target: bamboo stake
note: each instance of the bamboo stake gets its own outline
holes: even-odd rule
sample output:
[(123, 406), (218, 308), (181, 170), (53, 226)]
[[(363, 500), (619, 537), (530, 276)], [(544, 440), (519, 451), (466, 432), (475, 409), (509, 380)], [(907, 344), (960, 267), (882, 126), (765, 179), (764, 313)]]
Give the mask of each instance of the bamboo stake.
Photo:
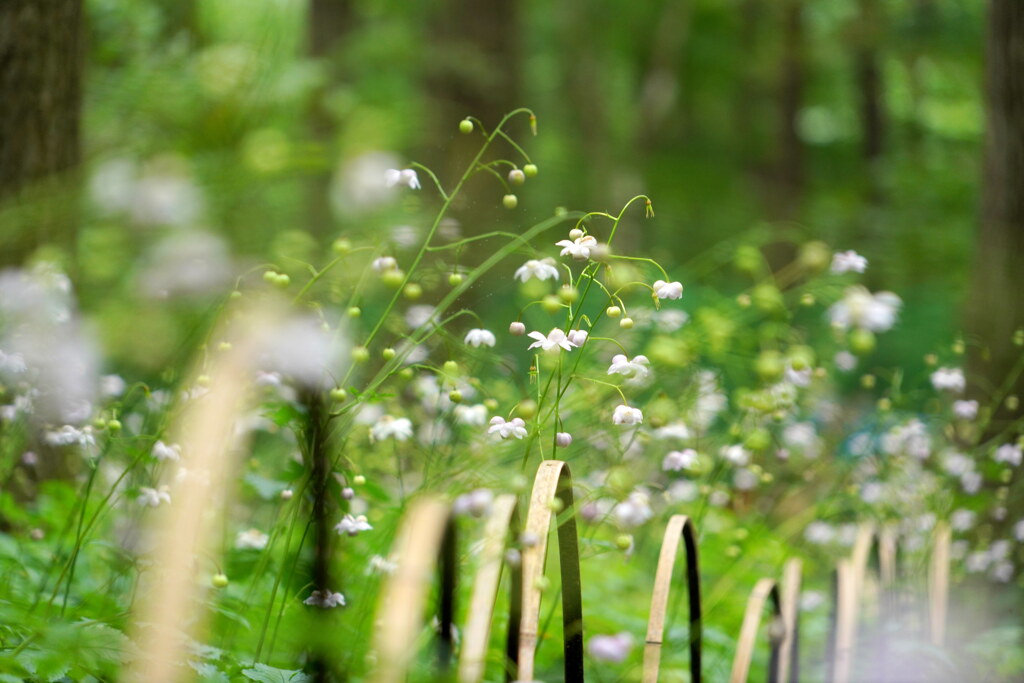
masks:
[(690, 680), (694, 683), (701, 683), (701, 648), (702, 644), (700, 583), (696, 532), (693, 522), (685, 515), (674, 515), (670, 519), (665, 531), (657, 568), (651, 603), (645, 647), (642, 679), (643, 683), (656, 683), (659, 670), (665, 619), (672, 577), (680, 540), (684, 540), (687, 566), (687, 584), (689, 600), (690, 626), (689, 634), (690, 652)]
[(840, 559), (836, 569), (836, 608), (835, 635), (832, 683), (849, 683), (851, 673), (857, 616), (857, 596), (856, 573), (850, 559)]
[[(434, 567), (445, 544), (445, 537), (455, 533), (448, 506), (436, 498), (424, 498), (414, 503), (405, 514), (395, 544), (398, 566), (388, 578), (382, 589), (373, 644), (378, 663), (371, 679), (377, 683), (398, 683), (404, 681), (409, 664), (415, 652), (416, 639), (423, 627), (424, 604), (428, 596)], [(442, 644), (450, 635), (450, 623), (446, 625), (442, 619)], [(451, 607), (442, 598), (441, 613), (451, 614)], [(453, 591), (442, 586), (441, 597), (453, 595)], [(442, 576), (453, 576), (454, 572), (442, 572)]]
[(931, 643), (937, 647), (942, 647), (944, 641), (948, 607), (949, 573), (951, 534), (948, 524), (941, 522), (936, 526), (934, 534), (934, 542), (931, 559), (929, 575), (929, 622)]
[(788, 681), (795, 683), (799, 680), (799, 611), (802, 571), (802, 560), (794, 558), (787, 561), (784, 565), (782, 583), (780, 592), (782, 617), (785, 630), (780, 649), (779, 681)]
[[(770, 599), (772, 603), (773, 614), (776, 619), (781, 618), (781, 609), (779, 592), (774, 579), (762, 578), (756, 583), (747, 604), (730, 676), (729, 683), (746, 683), (763, 610), (765, 603)], [(768, 679), (770, 683), (777, 680), (779, 657), (779, 641), (770, 632), (771, 659), (769, 665)]]
[(582, 605), (577, 532), (574, 512), (571, 475), (567, 463), (555, 460), (548, 460), (541, 463), (536, 476), (527, 517), (525, 532), (531, 542), (524, 545), (522, 556), (523, 585), (517, 680), (534, 681), (535, 652), (537, 647), (544, 568), (554, 499), (560, 500), (566, 517), (558, 526), (558, 539), (562, 594), (565, 683), (581, 683), (584, 678)]
[[(458, 666), (458, 680), (462, 683), (478, 683), (484, 675), (491, 628), (504, 560), (504, 553), (507, 546), (517, 502), (516, 496), (504, 493), (495, 500), (484, 531), (483, 547), (469, 605), (469, 615), (463, 633), (463, 640)], [(518, 630), (518, 626), (510, 623), (509, 630)]]

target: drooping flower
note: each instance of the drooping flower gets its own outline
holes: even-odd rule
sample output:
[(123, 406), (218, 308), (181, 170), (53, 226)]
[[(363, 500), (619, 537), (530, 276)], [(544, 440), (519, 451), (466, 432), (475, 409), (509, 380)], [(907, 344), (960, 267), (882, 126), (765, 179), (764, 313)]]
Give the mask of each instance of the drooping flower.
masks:
[(487, 423), (487, 407), (483, 404), (477, 404), (472, 406), (459, 404), (454, 407), (454, 414), (457, 422), (464, 425), (473, 426), (482, 426)]
[(856, 286), (846, 289), (843, 298), (832, 306), (828, 312), (832, 324), (844, 330), (853, 327), (873, 332), (883, 332), (890, 329), (895, 323), (902, 301), (896, 294), (889, 292), (878, 292), (873, 294), (863, 287)]
[(588, 260), (591, 256), (592, 251), (598, 246), (597, 239), (590, 235), (585, 235), (572, 240), (567, 239), (556, 242), (556, 246), (562, 246), (561, 256), (571, 255), (575, 260)]
[(590, 638), (588, 645), (588, 652), (596, 661), (608, 663), (620, 663), (627, 657), (633, 646), (633, 637), (627, 631), (614, 635), (597, 635)]
[(738, 466), (746, 466), (750, 461), (750, 452), (740, 444), (734, 444), (722, 448), (721, 453), (722, 457), (731, 463)]
[(80, 428), (75, 427), (72, 425), (64, 425), (58, 429), (47, 431), (44, 436), (44, 440), (48, 445), (57, 446), (71, 445), (88, 446), (95, 446), (95, 439), (91, 425)]
[(698, 463), (698, 453), (692, 449), (686, 449), (682, 451), (671, 451), (664, 457), (661, 468), (665, 471), (680, 471), (684, 469), (693, 469)]
[(380, 273), (392, 270), (397, 269), (398, 265), (396, 259), (390, 256), (384, 256), (374, 259), (371, 265), (376, 272)]
[(642, 424), (643, 420), (643, 415), (641, 410), (637, 408), (633, 408), (623, 404), (616, 407), (613, 413), (612, 420), (613, 424), (620, 425), (635, 425)]
[(831, 265), (831, 272), (837, 274), (841, 274), (849, 272), (863, 273), (866, 269), (868, 265), (867, 259), (854, 251), (848, 249), (848, 251), (834, 253)]
[(559, 328), (554, 328), (546, 336), (538, 331), (530, 332), (528, 336), (536, 341), (527, 348), (532, 349), (540, 347), (544, 351), (548, 351), (558, 349), (563, 349), (570, 352), (575, 346), (569, 339), (565, 332)]
[(496, 343), (496, 338), (494, 334), (486, 329), (475, 328), (470, 330), (465, 337), (465, 343), (476, 348), (482, 346), (494, 347)]
[(258, 529), (252, 528), (237, 533), (235, 543), (236, 549), (245, 549), (262, 550), (267, 546), (269, 539), (268, 535)]
[(350, 514), (346, 514), (343, 518), (334, 528), (340, 534), (346, 534), (349, 536), (355, 536), (364, 531), (372, 530), (373, 528), (368, 522), (366, 516), (362, 515), (354, 516)]
[(511, 438), (522, 439), (527, 436), (527, 430), (525, 426), (525, 422), (520, 418), (516, 417), (509, 421), (500, 416), (496, 416), (490, 419), (490, 425), (488, 429), (488, 434), (497, 434), (500, 438), (505, 439)]
[(685, 440), (690, 438), (691, 434), (690, 430), (684, 423), (677, 421), (658, 428), (654, 433), (655, 438), (660, 439), (668, 439), (672, 438), (676, 439)]
[(643, 382), (650, 374), (649, 361), (645, 355), (637, 355), (631, 360), (627, 358), (624, 354), (617, 354), (613, 358), (607, 374), (619, 374), (631, 381), (636, 382)]
[(958, 400), (953, 402), (952, 407), (953, 414), (958, 418), (966, 420), (973, 420), (977, 416), (979, 408), (979, 403), (975, 400)]
[(535, 278), (542, 281), (547, 279), (560, 280), (560, 275), (554, 259), (546, 258), (541, 260), (530, 259), (515, 271), (514, 277), (525, 283), (531, 278)]
[(934, 388), (939, 391), (948, 391), (952, 393), (962, 393), (966, 387), (966, 381), (963, 372), (960, 368), (951, 368), (941, 367), (931, 374), (930, 379)]
[(139, 495), (137, 499), (138, 504), (149, 507), (157, 507), (162, 503), (170, 504), (171, 500), (167, 486), (162, 486), (158, 489), (147, 487), (141, 487), (139, 490)]
[(417, 173), (414, 169), (409, 168), (401, 170), (393, 169), (388, 169), (385, 174), (385, 183), (388, 188), (398, 185), (405, 185), (412, 189), (420, 189), (421, 187)]
[(632, 491), (627, 499), (615, 505), (611, 513), (616, 524), (625, 529), (632, 529), (640, 526), (649, 520), (653, 515), (650, 505), (649, 497), (641, 491)]
[(152, 449), (152, 453), (153, 457), (160, 461), (169, 460), (176, 461), (180, 460), (181, 454), (181, 449), (180, 445), (174, 444), (166, 444), (162, 441), (157, 440)]
[(306, 605), (319, 607), (325, 609), (341, 606), (342, 607), (346, 606), (346, 601), (344, 595), (339, 592), (333, 592), (328, 589), (323, 591), (315, 590), (302, 602)]
[(681, 299), (683, 291), (683, 286), (679, 281), (667, 282), (659, 279), (653, 283), (653, 289), (655, 296), (659, 299)]
[(1006, 443), (997, 448), (993, 454), (993, 458), (996, 462), (1008, 464), (1012, 466), (1019, 466), (1024, 458), (1024, 451), (1021, 446), (1010, 443)]
[(573, 439), (572, 435), (566, 432), (557, 432), (555, 439), (556, 445), (561, 448), (565, 448), (569, 447), (573, 443)]
[(373, 426), (370, 431), (371, 441), (381, 441), (390, 437), (394, 438), (397, 441), (405, 441), (411, 437), (413, 433), (412, 424), (410, 420), (404, 417), (398, 418), (388, 415), (383, 415)]
[(567, 334), (567, 338), (571, 344), (577, 347), (581, 347), (585, 343), (589, 333), (585, 330), (579, 329), (572, 329)]

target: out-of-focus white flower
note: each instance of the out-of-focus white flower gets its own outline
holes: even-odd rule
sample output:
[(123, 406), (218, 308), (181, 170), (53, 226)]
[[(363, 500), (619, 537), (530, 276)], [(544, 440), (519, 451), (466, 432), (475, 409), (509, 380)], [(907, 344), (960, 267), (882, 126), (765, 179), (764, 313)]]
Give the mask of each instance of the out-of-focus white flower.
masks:
[(402, 248), (411, 248), (415, 246), (419, 243), (421, 235), (420, 229), (414, 226), (408, 225), (402, 225), (391, 228), (391, 240), (398, 246)]
[(960, 368), (949, 368), (941, 367), (930, 375), (931, 382), (935, 389), (939, 391), (948, 391), (952, 393), (962, 393), (966, 386), (965, 378), (963, 372)]
[(141, 487), (139, 490), (139, 495), (137, 499), (137, 503), (143, 506), (152, 507), (157, 507), (162, 503), (170, 504), (171, 500), (167, 486), (162, 486), (158, 489), (147, 487)]
[(575, 260), (586, 260), (590, 258), (592, 252), (597, 246), (597, 239), (590, 235), (585, 235), (572, 240), (567, 239), (556, 242), (556, 246), (564, 247), (560, 253), (561, 256), (571, 255)]
[[(100, 377), (99, 384), (99, 394), (105, 398), (111, 398), (121, 396), (126, 389), (127, 385), (124, 379), (114, 373)], [(1, 366), (3, 361), (0, 361)]]
[(96, 445), (94, 434), (91, 426), (87, 426), (80, 428), (70, 425), (65, 425), (55, 430), (49, 430), (44, 435), (44, 440), (48, 445), (57, 446), (77, 445), (85, 447)]
[(348, 362), (347, 341), (343, 335), (326, 329), (322, 321), (312, 315), (295, 315), (277, 323), (271, 328), (261, 331), (262, 337), (258, 342), (257, 366), (265, 372), (277, 372), (299, 385), (322, 389), (335, 386), (334, 376), (342, 375)]
[(386, 184), (387, 170), (401, 162), (396, 156), (380, 151), (365, 153), (359, 156), (345, 160), (339, 167), (333, 178), (330, 193), (332, 209), (340, 216), (350, 216), (385, 203), (395, 197), (396, 189)]
[(23, 355), (17, 353), (7, 354), (0, 350), (0, 373), (12, 374), (20, 374), (25, 372), (27, 368)]
[(618, 663), (623, 661), (629, 654), (633, 646), (633, 636), (627, 632), (623, 632), (613, 635), (598, 635), (591, 637), (588, 643), (588, 651), (591, 657), (600, 662), (607, 663)]
[(795, 386), (800, 387), (806, 387), (810, 384), (813, 372), (813, 368), (807, 367), (800, 370), (796, 370), (788, 363), (784, 372), (785, 380)]
[(974, 469), (974, 463), (973, 459), (963, 454), (954, 452), (948, 452), (943, 455), (942, 464), (944, 471), (953, 476), (959, 476)]
[(589, 333), (585, 330), (579, 329), (571, 329), (567, 334), (567, 340), (573, 345), (580, 348), (585, 343)]
[(240, 549), (245, 549), (262, 550), (267, 546), (269, 539), (267, 534), (255, 528), (251, 528), (237, 533), (235, 543), (235, 548)]
[(843, 298), (829, 309), (828, 314), (833, 325), (845, 330), (853, 327), (874, 332), (883, 332), (890, 329), (895, 323), (902, 301), (898, 296), (890, 292), (880, 292), (873, 294), (863, 287), (856, 286), (846, 289)]
[(994, 564), (990, 572), (990, 577), (995, 581), (1003, 583), (1008, 583), (1014, 578), (1014, 563), (1005, 559)]
[(500, 416), (491, 417), (488, 434), (496, 434), (503, 439), (514, 438), (519, 439), (523, 439), (528, 433), (523, 420), (517, 417), (509, 421)]
[(398, 566), (397, 562), (388, 559), (380, 555), (375, 555), (370, 558), (368, 566), (368, 573), (391, 574), (396, 570)]
[(697, 466), (699, 459), (698, 453), (692, 449), (686, 449), (682, 451), (671, 451), (663, 458), (662, 467), (663, 471), (679, 471), (685, 469), (691, 469)]
[(457, 497), (452, 506), (452, 513), (459, 515), (470, 515), (474, 517), (481, 517), (485, 516), (489, 513), (493, 500), (493, 493), (488, 489), (481, 488)]
[(804, 536), (807, 541), (813, 544), (820, 545), (831, 543), (836, 539), (836, 529), (827, 523), (819, 520), (810, 523), (805, 529)]
[(663, 309), (654, 314), (655, 325), (658, 331), (665, 333), (670, 333), (678, 330), (690, 319), (686, 312), (676, 309)]
[(643, 355), (637, 355), (631, 360), (627, 358), (624, 354), (617, 354), (613, 358), (607, 374), (620, 374), (628, 380), (635, 383), (641, 383), (650, 375), (649, 361), (647, 357)]
[(165, 444), (162, 440), (158, 440), (154, 445), (152, 449), (152, 456), (160, 461), (168, 460), (179, 461), (181, 454), (181, 447), (177, 444)]
[(990, 566), (992, 559), (987, 551), (976, 551), (967, 555), (965, 562), (965, 568), (970, 573), (979, 573), (984, 571)]
[(782, 434), (782, 440), (788, 447), (799, 450), (808, 458), (816, 458), (820, 454), (821, 444), (813, 423), (809, 422), (796, 422), (786, 426)]
[(884, 486), (880, 482), (874, 481), (868, 481), (862, 486), (860, 496), (865, 503), (874, 504), (881, 501), (885, 492)]
[(400, 185), (404, 185), (412, 189), (420, 189), (421, 187), (417, 172), (413, 169), (407, 168), (402, 170), (394, 169), (388, 169), (385, 174), (385, 183), (388, 188)]
[(835, 354), (833, 361), (839, 371), (850, 372), (857, 366), (857, 357), (848, 351), (840, 351)]
[(528, 349), (540, 348), (544, 351), (563, 349), (570, 352), (575, 346), (569, 339), (563, 330), (559, 328), (553, 328), (546, 337), (543, 333), (536, 331), (530, 332), (528, 336), (536, 341), (529, 346)]
[(668, 489), (665, 495), (668, 502), (673, 503), (679, 503), (692, 502), (698, 498), (699, 494), (699, 488), (696, 482), (684, 479), (673, 482)]
[(950, 515), (950, 526), (955, 531), (965, 531), (970, 529), (974, 524), (976, 516), (973, 511), (965, 509), (957, 509)]
[(733, 444), (722, 448), (720, 452), (722, 457), (731, 463), (738, 466), (746, 466), (750, 461), (751, 456), (750, 452), (740, 444)]
[(485, 405), (481, 404), (472, 405), (472, 406), (459, 404), (454, 407), (454, 413), (457, 423), (469, 426), (482, 426), (487, 423), (487, 419), (488, 411)]
[(965, 492), (969, 494), (974, 494), (979, 491), (983, 480), (981, 474), (975, 471), (972, 471), (963, 473), (960, 477), (961, 484)]
[(411, 306), (406, 310), (405, 317), (405, 321), (409, 328), (414, 330), (427, 324), (434, 315), (436, 311), (435, 307), (428, 304), (418, 304), (420, 305)]
[(1015, 539), (1019, 542), (1024, 542), (1024, 520), (1020, 520), (1013, 527), (1014, 531), (1014, 535)]
[(996, 462), (1008, 464), (1012, 466), (1019, 466), (1024, 458), (1024, 451), (1018, 444), (1006, 443), (997, 448), (993, 454), (993, 458)]
[(801, 611), (813, 611), (825, 603), (825, 596), (822, 592), (813, 590), (806, 590), (801, 593), (800, 600), (800, 607)]
[(638, 425), (643, 423), (643, 415), (641, 410), (637, 408), (633, 408), (623, 404), (616, 407), (613, 413), (612, 420), (613, 424), (620, 425)]
[(494, 334), (486, 329), (474, 328), (466, 334), (464, 342), (467, 344), (477, 348), (482, 346), (494, 347), (496, 343), (496, 338)]
[(560, 276), (558, 269), (554, 260), (550, 258), (546, 258), (541, 260), (530, 259), (515, 271), (514, 277), (525, 283), (531, 278), (542, 280), (550, 279), (559, 280)]
[(730, 496), (728, 492), (722, 489), (714, 489), (708, 496), (708, 503), (715, 507), (722, 507), (727, 506), (730, 500)]
[(749, 469), (745, 468), (740, 468), (735, 471), (733, 477), (733, 487), (740, 491), (746, 491), (754, 489), (760, 482), (760, 477)]
[(698, 396), (690, 416), (691, 421), (700, 431), (704, 431), (714, 421), (715, 417), (727, 407), (728, 399), (725, 394), (721, 392), (717, 378), (712, 371), (701, 371), (696, 377), (698, 388)]
[(913, 419), (903, 425), (899, 425), (889, 430), (883, 437), (881, 441), (882, 450), (887, 454), (892, 455), (902, 453), (909, 455), (921, 460), (928, 458), (931, 452), (931, 441), (926, 426), (918, 420)]
[(371, 441), (375, 442), (384, 440), (388, 438), (393, 438), (397, 441), (405, 441), (412, 437), (413, 431), (412, 422), (407, 418), (402, 417), (396, 418), (389, 415), (384, 415), (374, 424), (370, 431)]
[(135, 183), (138, 171), (135, 162), (130, 159), (122, 158), (115, 158), (106, 160), (99, 164), (93, 172), (89, 180), (89, 194), (92, 201), (103, 210), (110, 213), (125, 212), (130, 208), (135, 192)]
[(645, 493), (638, 491), (631, 492), (627, 499), (615, 505), (611, 513), (613, 520), (621, 527), (627, 529), (636, 528), (648, 521), (653, 515), (650, 505), (649, 497)]
[(371, 265), (374, 270), (379, 273), (397, 269), (398, 265), (396, 259), (390, 256), (383, 256), (377, 258), (372, 261)]
[(149, 163), (141, 176), (134, 182), (129, 210), (133, 221), (140, 226), (166, 226), (185, 227), (193, 225), (198, 221), (204, 209), (204, 199), (201, 191), (190, 176), (185, 161), (179, 158), (169, 156), (155, 159)]
[(139, 276), (140, 290), (147, 296), (154, 299), (166, 299), (176, 297), (195, 297), (217, 291), (227, 286), (232, 272), (231, 260), (227, 246), (221, 238), (211, 233), (192, 229), (171, 234), (155, 245), (146, 258), (146, 263)]
[(955, 417), (966, 420), (972, 420), (976, 418), (979, 410), (979, 403), (975, 400), (955, 400), (952, 405), (952, 411)]
[(661, 280), (656, 280), (653, 285), (653, 289), (655, 296), (659, 299), (681, 299), (683, 291), (683, 286), (679, 281), (668, 282)]
[(372, 530), (373, 528), (368, 522), (366, 516), (362, 515), (354, 516), (350, 514), (346, 514), (343, 518), (334, 528), (340, 534), (346, 534), (349, 536), (355, 536), (364, 531)]
[(854, 251), (851, 250), (843, 252), (836, 252), (833, 256), (831, 267), (831, 273), (841, 274), (849, 272), (863, 273), (866, 269), (868, 265), (867, 259)]
[(302, 602), (306, 605), (314, 606), (326, 609), (346, 606), (346, 601), (344, 595), (339, 592), (333, 592), (328, 589), (323, 591), (317, 590), (312, 591), (311, 595)]
[(658, 428), (654, 431), (655, 438), (664, 440), (673, 439), (685, 440), (690, 438), (691, 434), (689, 428), (683, 423), (677, 421)]

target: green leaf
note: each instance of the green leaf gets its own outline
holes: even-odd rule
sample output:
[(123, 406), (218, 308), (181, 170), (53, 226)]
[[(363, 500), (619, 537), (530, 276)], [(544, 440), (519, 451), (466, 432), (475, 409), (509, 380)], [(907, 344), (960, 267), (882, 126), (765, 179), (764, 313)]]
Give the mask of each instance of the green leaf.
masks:
[(255, 473), (249, 472), (244, 476), (244, 481), (252, 487), (260, 498), (264, 500), (273, 500), (279, 497), (281, 491), (287, 488), (287, 483), (272, 480)]
[(241, 673), (248, 679), (262, 683), (306, 683), (310, 680), (308, 676), (299, 670), (288, 670), (280, 669), (261, 664), (257, 664), (252, 668), (244, 670)]

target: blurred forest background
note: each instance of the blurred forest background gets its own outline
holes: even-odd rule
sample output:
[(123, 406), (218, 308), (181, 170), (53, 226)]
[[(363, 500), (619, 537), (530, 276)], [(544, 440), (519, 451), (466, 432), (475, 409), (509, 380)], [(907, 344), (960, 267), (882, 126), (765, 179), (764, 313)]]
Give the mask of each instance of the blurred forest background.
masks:
[[(156, 221), (187, 223), (223, 237), (233, 254), (310, 256), (354, 226), (373, 227), (332, 194), (332, 180), (364, 152), (394, 149), (450, 178), (473, 142), (458, 134), (456, 123), (469, 114), (491, 124), (517, 105), (536, 110), (541, 132), (530, 147), (541, 174), (515, 213), (497, 212), (485, 200), (494, 187), (467, 193), (483, 205), (458, 207), (465, 231), (522, 226), (550, 214), (553, 207), (608, 210), (641, 191), (653, 197), (659, 220), (631, 233), (634, 247), (684, 269), (708, 249), (727, 252), (752, 234), (775, 265), (793, 254), (786, 240), (823, 239), (836, 249), (856, 249), (871, 261), (867, 286), (899, 292), (906, 302), (902, 325), (914, 334), (894, 336), (882, 348), (885, 363), (922, 365), (921, 339), (952, 338), (963, 322), (980, 213), (985, 112), (984, 81), (987, 3), (940, 0), (660, 0), (626, 5), (605, 0), (400, 2), (377, 0), (11, 0), (0, 8), (4, 141), (0, 243), (6, 264), (44, 254), (65, 259), (82, 291), (83, 305), (105, 319), (110, 345), (142, 315), (155, 318), (163, 313), (123, 307), (138, 287), (128, 276), (152, 246), (152, 234), (126, 232), (110, 215), (111, 198), (101, 191), (133, 164), (142, 178), (159, 180)], [(1007, 42), (1021, 39), (1019, 2), (995, 1), (990, 44), (1004, 24)], [(140, 347), (119, 349), (128, 364), (167, 357), (158, 335)], [(1020, 310), (1007, 315), (1005, 280), (997, 303), (1007, 331), (1020, 324)]]

